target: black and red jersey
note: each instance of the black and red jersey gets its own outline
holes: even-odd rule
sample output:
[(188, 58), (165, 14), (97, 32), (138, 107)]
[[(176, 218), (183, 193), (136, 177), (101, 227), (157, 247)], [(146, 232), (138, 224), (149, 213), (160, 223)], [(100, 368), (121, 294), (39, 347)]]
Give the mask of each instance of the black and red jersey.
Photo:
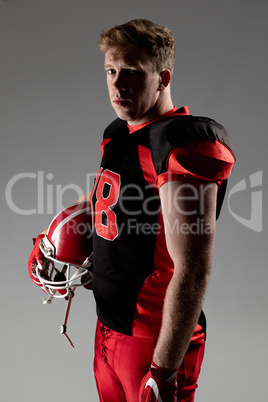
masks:
[(160, 328), (163, 302), (167, 286), (173, 274), (173, 263), (168, 253), (166, 245), (159, 196), (159, 189), (162, 184), (170, 180), (205, 180), (218, 182), (217, 218), (219, 216), (227, 181), (235, 161), (226, 130), (214, 120), (190, 115), (187, 108), (181, 108), (165, 115), (159, 119), (131, 129), (131, 135), (126, 122), (118, 119), (111, 123), (105, 131), (101, 147), (102, 157), (101, 166), (96, 178), (91, 197), (93, 224), (94, 271), (93, 290), (97, 305), (97, 313), (101, 323), (118, 332), (143, 338), (157, 338)]

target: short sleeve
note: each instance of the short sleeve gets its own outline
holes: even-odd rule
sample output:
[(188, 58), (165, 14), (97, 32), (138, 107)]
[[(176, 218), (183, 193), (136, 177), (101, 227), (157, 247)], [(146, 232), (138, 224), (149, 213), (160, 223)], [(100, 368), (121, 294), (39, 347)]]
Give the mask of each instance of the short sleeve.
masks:
[(217, 182), (219, 184), (224, 180), (228, 179), (232, 171), (235, 160), (234, 154), (232, 152), (229, 147), (217, 139), (211, 138), (206, 139), (200, 139), (183, 144), (172, 149), (167, 159), (165, 171), (157, 176), (157, 184), (159, 188), (166, 182), (174, 180), (189, 179), (187, 180), (199, 179)]

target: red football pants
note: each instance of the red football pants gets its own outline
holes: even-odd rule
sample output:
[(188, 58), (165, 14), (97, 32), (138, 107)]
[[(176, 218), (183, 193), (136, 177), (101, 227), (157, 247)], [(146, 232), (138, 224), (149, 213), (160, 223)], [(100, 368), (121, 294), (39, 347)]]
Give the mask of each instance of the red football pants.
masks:
[[(98, 321), (96, 331), (95, 348), (94, 371), (100, 402), (138, 402), (140, 385), (142, 379), (148, 371), (151, 363), (156, 341), (137, 338), (118, 333), (106, 327)], [(191, 344), (180, 367), (178, 375), (178, 402), (193, 402), (198, 379), (204, 354), (205, 342), (203, 336)]]

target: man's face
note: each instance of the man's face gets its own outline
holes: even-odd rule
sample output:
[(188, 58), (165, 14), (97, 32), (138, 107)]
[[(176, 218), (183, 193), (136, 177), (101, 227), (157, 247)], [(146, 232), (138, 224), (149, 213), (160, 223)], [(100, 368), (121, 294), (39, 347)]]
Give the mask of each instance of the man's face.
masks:
[(143, 123), (157, 117), (158, 112), (159, 94), (159, 85), (161, 81), (161, 75), (154, 70), (145, 48), (131, 46), (127, 48), (119, 48), (113, 47), (108, 50), (105, 55), (105, 68), (107, 75), (107, 82), (110, 99), (113, 107), (119, 118), (126, 121), (131, 125), (135, 125)]

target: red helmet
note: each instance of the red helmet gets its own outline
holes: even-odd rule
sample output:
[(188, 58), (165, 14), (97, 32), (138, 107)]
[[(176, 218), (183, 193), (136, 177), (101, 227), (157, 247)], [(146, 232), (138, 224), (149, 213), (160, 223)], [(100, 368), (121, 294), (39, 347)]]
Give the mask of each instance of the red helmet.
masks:
[(83, 202), (72, 205), (60, 212), (52, 221), (48, 229), (46, 234), (40, 241), (39, 247), (45, 258), (42, 265), (39, 263), (36, 268), (36, 275), (46, 293), (48, 293), (50, 297), (45, 303), (49, 304), (53, 297), (67, 297), (73, 289), (79, 286), (85, 286), (92, 281), (93, 261), (92, 228), (91, 219), (91, 210), (89, 202)]

